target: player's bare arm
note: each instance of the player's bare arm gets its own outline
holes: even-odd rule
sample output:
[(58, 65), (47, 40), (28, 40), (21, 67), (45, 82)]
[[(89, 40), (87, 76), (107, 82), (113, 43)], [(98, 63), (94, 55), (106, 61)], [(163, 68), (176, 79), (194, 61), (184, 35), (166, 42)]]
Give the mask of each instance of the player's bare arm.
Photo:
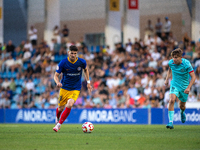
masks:
[(171, 76), (172, 72), (170, 66), (167, 73), (166, 81), (165, 79), (165, 85), (168, 86), (168, 81)]
[(87, 87), (90, 93), (92, 91), (92, 87), (90, 83), (89, 76), (89, 72), (87, 66), (84, 70), (84, 74), (87, 82)]
[(188, 86), (185, 90), (184, 93), (189, 94), (191, 87), (194, 83), (196, 79), (194, 71), (190, 73), (191, 79), (191, 80)]
[(59, 76), (60, 74), (56, 72), (55, 71), (54, 78), (55, 83), (56, 81), (57, 87), (61, 88), (59, 87), (62, 87), (62, 82), (61, 84), (59, 80)]

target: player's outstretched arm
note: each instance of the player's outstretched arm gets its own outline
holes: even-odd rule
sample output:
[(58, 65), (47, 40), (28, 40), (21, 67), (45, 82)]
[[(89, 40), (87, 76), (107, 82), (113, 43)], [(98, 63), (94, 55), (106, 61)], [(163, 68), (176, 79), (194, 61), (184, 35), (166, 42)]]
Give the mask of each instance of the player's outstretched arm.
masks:
[(60, 74), (56, 72), (55, 71), (54, 78), (55, 83), (56, 81), (57, 87), (61, 88), (59, 87), (62, 87), (62, 85), (59, 80), (59, 76)]
[(184, 93), (189, 94), (191, 87), (194, 83), (196, 79), (194, 71), (190, 73), (191, 79), (191, 80), (188, 86), (185, 90)]
[(172, 72), (170, 66), (167, 73), (166, 81), (165, 79), (165, 85), (168, 86), (168, 81), (171, 76)]
[(92, 91), (92, 87), (90, 83), (89, 76), (89, 72), (87, 66), (84, 70), (84, 74), (87, 81), (87, 87), (90, 93)]

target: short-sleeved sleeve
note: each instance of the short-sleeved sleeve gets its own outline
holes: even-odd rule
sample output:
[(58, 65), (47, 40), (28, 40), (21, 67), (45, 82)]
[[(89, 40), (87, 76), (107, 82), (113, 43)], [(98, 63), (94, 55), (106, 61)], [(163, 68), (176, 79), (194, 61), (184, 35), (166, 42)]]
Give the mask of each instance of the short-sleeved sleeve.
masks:
[(193, 72), (193, 68), (190, 62), (188, 61), (187, 65), (187, 69), (188, 73), (189, 73)]
[(56, 68), (56, 72), (60, 74), (61, 73), (63, 68), (63, 64), (61, 60), (60, 62), (57, 66)]
[(83, 61), (83, 69), (85, 69), (87, 65), (85, 60), (83, 59), (82, 63)]
[(168, 64), (171, 69), (171, 65), (173, 62), (172, 58), (168, 63)]

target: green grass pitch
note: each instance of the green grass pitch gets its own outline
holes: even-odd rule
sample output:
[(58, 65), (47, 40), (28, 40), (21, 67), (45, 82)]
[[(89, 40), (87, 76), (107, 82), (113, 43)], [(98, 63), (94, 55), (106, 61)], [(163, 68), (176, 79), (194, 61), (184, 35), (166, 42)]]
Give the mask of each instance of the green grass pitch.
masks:
[(165, 128), (165, 125), (100, 125), (94, 124), (94, 131), (91, 133), (83, 133), (82, 131), (81, 124), (63, 124), (60, 131), (56, 133), (51, 129), (55, 126), (53, 124), (0, 124), (0, 150), (62, 150), (66, 149), (73, 150), (81, 150), (88, 149), (97, 150), (105, 150), (109, 149), (118, 150), (126, 150), (128, 149), (135, 150), (195, 150), (200, 149), (200, 126), (196, 125), (197, 126), (181, 125), (183, 126), (175, 125), (175, 129), (171, 130)]

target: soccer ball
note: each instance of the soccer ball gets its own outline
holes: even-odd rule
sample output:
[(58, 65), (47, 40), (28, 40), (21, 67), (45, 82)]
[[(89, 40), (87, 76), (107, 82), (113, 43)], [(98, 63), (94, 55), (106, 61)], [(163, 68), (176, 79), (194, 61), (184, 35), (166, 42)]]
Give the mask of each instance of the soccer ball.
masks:
[(94, 127), (92, 123), (90, 122), (86, 122), (82, 125), (82, 129), (84, 133), (91, 133), (94, 129)]

